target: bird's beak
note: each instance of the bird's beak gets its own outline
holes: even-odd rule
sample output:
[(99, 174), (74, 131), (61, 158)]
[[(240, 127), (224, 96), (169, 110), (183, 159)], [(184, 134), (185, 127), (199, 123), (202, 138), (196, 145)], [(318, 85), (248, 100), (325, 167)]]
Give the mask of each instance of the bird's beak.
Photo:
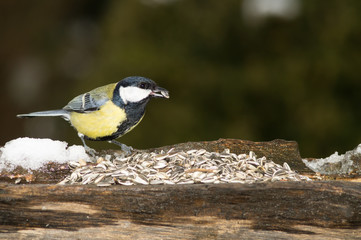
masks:
[(169, 98), (169, 94), (168, 90), (165, 89), (160, 87), (155, 87), (157, 88), (153, 89), (150, 95), (154, 97), (167, 98)]

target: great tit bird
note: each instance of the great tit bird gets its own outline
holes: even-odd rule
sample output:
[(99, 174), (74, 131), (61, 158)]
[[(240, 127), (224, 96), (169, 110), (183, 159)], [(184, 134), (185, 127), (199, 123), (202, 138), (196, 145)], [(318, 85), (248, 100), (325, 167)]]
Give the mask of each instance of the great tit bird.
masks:
[(95, 151), (87, 146), (84, 139), (96, 141), (107, 141), (120, 146), (124, 152), (130, 153), (131, 148), (113, 139), (115, 139), (122, 136), (133, 129), (142, 119), (145, 113), (145, 108), (150, 99), (154, 97), (165, 98), (169, 98), (169, 94), (167, 90), (158, 86), (155, 82), (147, 78), (138, 76), (133, 76), (125, 78), (118, 82), (100, 87), (80, 95), (71, 100), (63, 109), (46, 111), (35, 112), (27, 114), (20, 114), (16, 116), (20, 118), (37, 117), (59, 116), (70, 122), (78, 133), (87, 152), (90, 152), (93, 156)]

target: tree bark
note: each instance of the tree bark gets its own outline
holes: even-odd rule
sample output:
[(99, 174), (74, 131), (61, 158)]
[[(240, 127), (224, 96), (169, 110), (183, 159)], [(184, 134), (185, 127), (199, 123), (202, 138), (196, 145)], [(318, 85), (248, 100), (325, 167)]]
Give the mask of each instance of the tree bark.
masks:
[(143, 186), (116, 186), (106, 187), (61, 185), (18, 185), (0, 184), (0, 235), (3, 239), (34, 238), (113, 239), (252, 239), (330, 239), (334, 238), (351, 239), (361, 239), (361, 183), (341, 182), (281, 182), (257, 184), (167, 185)]
[[(312, 171), (306, 167), (301, 158), (298, 148), (297, 142), (293, 141), (288, 141), (279, 139), (267, 142), (257, 142), (235, 139), (220, 139), (215, 141), (190, 142), (156, 148), (152, 149), (142, 150), (140, 151), (154, 151), (158, 152), (162, 150), (167, 151), (174, 147), (174, 151), (186, 151), (192, 149), (205, 149), (211, 152), (221, 152), (228, 148), (232, 152), (238, 154), (244, 153), (248, 155), (251, 150), (259, 157), (265, 156), (268, 159), (282, 165), (286, 161), (292, 169), (299, 172), (299, 173), (312, 174)], [(23, 169), (19, 167), (13, 171), (9, 172), (4, 171), (0, 173), (0, 181), (13, 182), (17, 178), (21, 178), (22, 182), (43, 183), (57, 183), (66, 177), (71, 172), (67, 164), (62, 164), (50, 163), (38, 170), (30, 171)], [(107, 154), (113, 154), (120, 151), (118, 150), (102, 150), (99, 155), (104, 157)]]

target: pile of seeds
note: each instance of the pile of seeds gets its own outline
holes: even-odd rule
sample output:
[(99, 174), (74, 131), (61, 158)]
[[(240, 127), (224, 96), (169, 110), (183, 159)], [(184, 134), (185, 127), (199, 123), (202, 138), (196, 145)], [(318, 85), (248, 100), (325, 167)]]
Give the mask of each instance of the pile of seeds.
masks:
[(213, 152), (208, 152), (204, 149), (175, 152), (173, 148), (167, 152), (162, 151), (159, 153), (152, 152), (148, 153), (144, 152), (137, 152), (127, 157), (106, 155), (105, 158), (100, 157), (96, 164), (86, 163), (81, 161), (69, 163), (70, 167), (74, 168), (74, 171), (62, 181), (58, 184), (95, 184), (98, 186), (108, 186), (114, 184), (128, 185), (143, 184), (182, 184), (205, 183), (246, 183), (284, 181), (310, 181), (308, 177), (300, 175), (290, 169), (286, 162), (282, 166), (264, 158), (266, 157), (257, 158), (253, 151), (248, 154), (235, 154), (226, 149), (221, 153)]

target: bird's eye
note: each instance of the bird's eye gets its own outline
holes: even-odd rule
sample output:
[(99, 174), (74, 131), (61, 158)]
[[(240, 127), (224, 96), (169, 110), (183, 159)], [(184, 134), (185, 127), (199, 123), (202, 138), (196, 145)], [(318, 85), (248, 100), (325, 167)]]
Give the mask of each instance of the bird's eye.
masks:
[(141, 83), (139, 86), (140, 88), (145, 89), (149, 88), (149, 84), (145, 83)]

